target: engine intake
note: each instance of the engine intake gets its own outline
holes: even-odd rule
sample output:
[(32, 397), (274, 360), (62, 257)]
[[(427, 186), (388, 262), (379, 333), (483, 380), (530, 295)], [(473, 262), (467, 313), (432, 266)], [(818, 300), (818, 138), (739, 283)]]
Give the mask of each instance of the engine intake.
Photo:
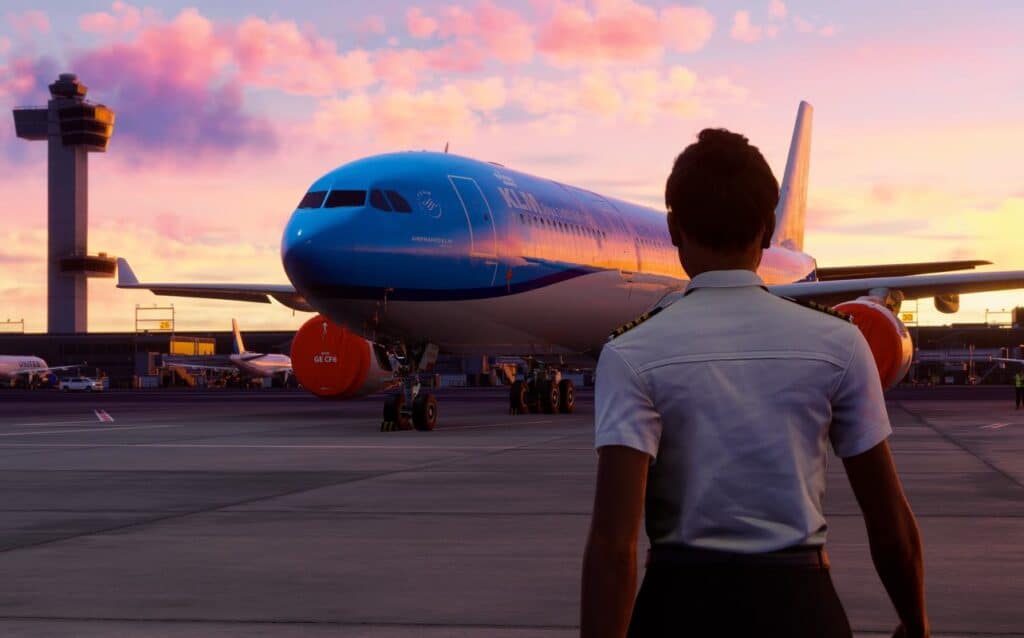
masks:
[(374, 393), (392, 387), (396, 382), (394, 373), (383, 349), (321, 315), (317, 315), (305, 323), (297, 332), (292, 342), (291, 357), (293, 370), (300, 384), (317, 396), (327, 398), (350, 398)]
[(865, 337), (871, 350), (879, 372), (883, 388), (888, 389), (894, 386), (908, 373), (913, 357), (913, 344), (907, 329), (895, 314), (872, 298), (862, 297), (855, 300), (838, 304), (834, 309), (852, 316), (852, 320)]

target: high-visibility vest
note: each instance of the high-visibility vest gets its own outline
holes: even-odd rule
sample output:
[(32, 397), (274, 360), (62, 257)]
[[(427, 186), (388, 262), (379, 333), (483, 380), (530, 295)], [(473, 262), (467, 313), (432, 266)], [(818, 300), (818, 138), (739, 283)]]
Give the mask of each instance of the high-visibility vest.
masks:
[(1015, 387), (1024, 387), (1024, 374), (1020, 373), (1016, 373), (1014, 377), (1014, 383)]

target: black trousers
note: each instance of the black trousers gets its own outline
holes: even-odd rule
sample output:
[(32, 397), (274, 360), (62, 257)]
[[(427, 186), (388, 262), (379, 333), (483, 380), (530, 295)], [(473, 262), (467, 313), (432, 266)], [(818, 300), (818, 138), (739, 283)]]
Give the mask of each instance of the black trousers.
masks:
[(688, 566), (653, 564), (648, 567), (634, 607), (628, 638), (757, 636), (852, 638), (852, 631), (827, 569), (802, 567), (700, 565)]
[(1020, 408), (1024, 399), (1024, 387), (1015, 387), (1015, 397), (1016, 407)]

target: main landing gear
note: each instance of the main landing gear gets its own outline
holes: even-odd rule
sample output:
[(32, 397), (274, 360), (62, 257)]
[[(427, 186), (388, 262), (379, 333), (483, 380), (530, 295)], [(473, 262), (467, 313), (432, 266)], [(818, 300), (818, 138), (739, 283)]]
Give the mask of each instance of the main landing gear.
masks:
[(384, 404), (381, 432), (415, 429), (421, 431), (432, 431), (437, 427), (439, 413), (437, 399), (432, 393), (423, 391), (419, 375), (432, 368), (437, 359), (438, 349), (436, 345), (428, 344), (418, 348), (409, 349), (399, 346), (389, 357), (396, 376), (400, 383), (398, 392), (388, 395)]
[(518, 380), (513, 383), (510, 390), (510, 414), (542, 413), (547, 414), (561, 413), (568, 414), (575, 411), (575, 385), (570, 379), (561, 379), (561, 372), (556, 368), (530, 358), (528, 371), (523, 380)]

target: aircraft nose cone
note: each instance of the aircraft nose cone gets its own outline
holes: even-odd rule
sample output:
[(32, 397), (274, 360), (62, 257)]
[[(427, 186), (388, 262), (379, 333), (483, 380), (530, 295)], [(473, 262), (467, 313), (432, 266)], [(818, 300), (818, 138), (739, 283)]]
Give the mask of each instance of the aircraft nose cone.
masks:
[(317, 273), (323, 273), (318, 264), (318, 255), (317, 244), (312, 237), (303, 238), (302, 236), (286, 241), (282, 248), (282, 263), (288, 278), (296, 288), (302, 291), (306, 291), (319, 284)]

